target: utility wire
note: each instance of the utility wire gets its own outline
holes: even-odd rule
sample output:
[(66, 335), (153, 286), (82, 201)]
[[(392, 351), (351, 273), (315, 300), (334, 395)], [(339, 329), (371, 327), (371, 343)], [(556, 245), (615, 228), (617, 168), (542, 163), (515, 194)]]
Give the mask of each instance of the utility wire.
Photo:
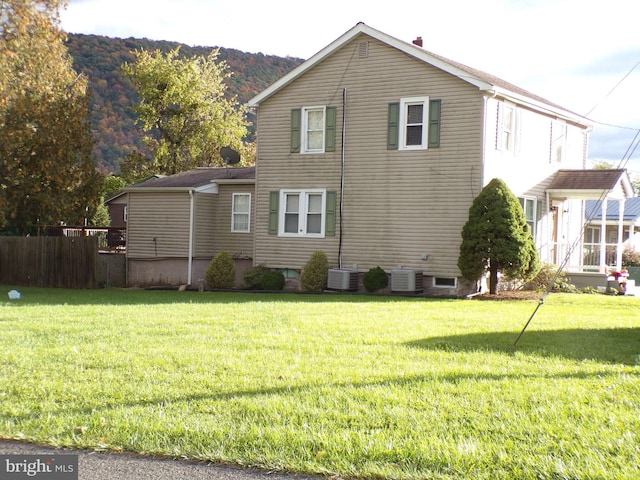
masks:
[(640, 64), (640, 59), (622, 78), (612, 89), (593, 106), (585, 115), (586, 118), (589, 115), (608, 97), (613, 93)]
[[(559, 265), (553, 277), (547, 286), (536, 307), (519, 334), (512, 345), (515, 347), (542, 305), (544, 304), (545, 300), (559, 276), (561, 272), (567, 264), (571, 255), (580, 242), (583, 237), (588, 224), (592, 221), (595, 215), (596, 207), (590, 213), (589, 218), (585, 219), (582, 225), (581, 233), (570, 246), (561, 265)], [(631, 129), (636, 130), (636, 134), (619, 163), (617, 168), (624, 168), (640, 143), (640, 129)], [(609, 97), (640, 64), (639, 60), (622, 78), (601, 100), (584, 115), (586, 117), (590, 114), (608, 97)], [(603, 190), (597, 203), (603, 202), (607, 192)], [(601, 241), (602, 236), (606, 232), (601, 232)], [(627, 127), (618, 127), (621, 128), (629, 128)]]

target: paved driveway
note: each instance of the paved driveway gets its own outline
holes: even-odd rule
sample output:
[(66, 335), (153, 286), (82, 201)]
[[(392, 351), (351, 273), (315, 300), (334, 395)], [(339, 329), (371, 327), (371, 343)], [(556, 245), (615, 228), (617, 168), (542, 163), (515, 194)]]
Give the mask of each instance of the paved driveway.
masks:
[(54, 455), (71, 454), (78, 454), (78, 480), (208, 480), (213, 479), (232, 480), (319, 480), (323, 477), (292, 475), (255, 470), (168, 459), (158, 459), (130, 454), (100, 453), (86, 451), (66, 450), (57, 449), (19, 442), (0, 440), (0, 455), (11, 455), (15, 454), (30, 455), (50, 454)]

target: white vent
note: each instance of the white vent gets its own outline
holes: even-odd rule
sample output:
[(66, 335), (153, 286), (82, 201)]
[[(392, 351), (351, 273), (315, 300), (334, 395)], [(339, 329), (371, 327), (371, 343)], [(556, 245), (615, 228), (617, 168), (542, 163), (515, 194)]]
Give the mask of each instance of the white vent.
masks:
[(358, 272), (349, 270), (339, 269), (329, 269), (328, 271), (327, 288), (333, 290), (358, 290)]
[(364, 58), (368, 57), (369, 51), (369, 42), (367, 41), (362, 41), (358, 43), (358, 57), (363, 58)]
[(397, 292), (417, 292), (423, 290), (423, 277), (421, 271), (400, 269), (401, 270), (392, 270), (391, 275), (392, 291)]

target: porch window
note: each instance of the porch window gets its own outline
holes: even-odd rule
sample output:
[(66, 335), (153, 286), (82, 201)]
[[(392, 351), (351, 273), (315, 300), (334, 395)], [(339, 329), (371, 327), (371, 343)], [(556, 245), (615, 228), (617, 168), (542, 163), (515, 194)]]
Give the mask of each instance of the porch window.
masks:
[(250, 231), (251, 193), (234, 193), (232, 201), (232, 214), (231, 231), (241, 233), (249, 233)]

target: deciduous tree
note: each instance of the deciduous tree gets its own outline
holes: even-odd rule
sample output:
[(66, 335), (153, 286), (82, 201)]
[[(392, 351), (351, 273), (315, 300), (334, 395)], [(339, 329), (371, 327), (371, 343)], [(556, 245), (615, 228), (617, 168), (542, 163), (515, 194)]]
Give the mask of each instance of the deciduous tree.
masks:
[(59, 30), (58, 12), (67, 2), (63, 0), (0, 0), (0, 230), (17, 234), (31, 233), (37, 224), (65, 222), (76, 225), (92, 213), (98, 203), (101, 177), (96, 171), (91, 156), (92, 143), (88, 121), (88, 95), (86, 79), (75, 72), (64, 44), (64, 33)]
[(179, 58), (179, 48), (164, 54), (159, 51), (150, 52), (143, 50), (135, 52), (136, 63), (125, 63), (122, 68), (140, 95), (140, 101), (135, 108), (139, 123), (146, 134), (145, 140), (147, 146), (153, 154), (153, 172), (160, 174), (173, 174), (199, 166), (214, 166), (223, 164), (219, 152), (222, 147), (230, 145), (237, 150), (244, 149), (242, 139), (247, 132), (244, 108), (233, 99), (229, 100), (224, 97), (226, 86), (225, 81), (230, 75), (224, 62), (216, 62), (218, 51), (214, 50), (208, 57), (198, 56), (187, 58)]
[(497, 294), (498, 274), (503, 273), (509, 277), (526, 279), (536, 274), (539, 268), (539, 258), (523, 210), (518, 200), (504, 182), (499, 179), (493, 179), (483, 189), (473, 202), (469, 212), (469, 218), (462, 231), (462, 241), (458, 263), (462, 276), (469, 280), (478, 281), (489, 271), (489, 287), (492, 294)]

